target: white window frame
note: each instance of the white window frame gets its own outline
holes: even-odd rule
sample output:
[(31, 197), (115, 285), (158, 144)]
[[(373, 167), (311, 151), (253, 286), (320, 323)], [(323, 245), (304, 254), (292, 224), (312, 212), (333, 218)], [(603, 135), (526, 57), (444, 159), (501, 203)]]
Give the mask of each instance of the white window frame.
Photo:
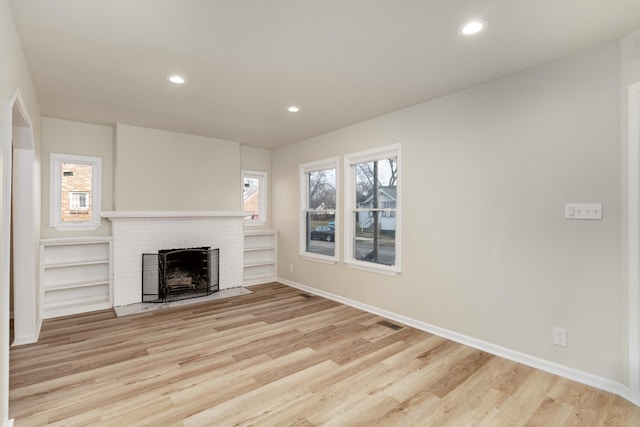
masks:
[[(50, 158), (50, 227), (54, 228), (59, 231), (90, 230), (95, 230), (101, 226), (101, 199), (102, 159), (98, 157), (83, 156), (67, 154), (51, 153)], [(61, 212), (61, 187), (62, 163), (71, 163), (88, 165), (92, 167), (92, 178), (91, 199), (89, 203), (91, 207), (91, 219), (86, 221), (62, 221)]]
[[(373, 149), (345, 155), (344, 159), (345, 187), (345, 207), (344, 211), (345, 225), (344, 239), (345, 243), (345, 264), (351, 268), (393, 276), (402, 272), (401, 261), (402, 234), (401, 219), (401, 191), (402, 179), (401, 144), (394, 144)], [(391, 266), (358, 260), (354, 256), (355, 224), (356, 200), (356, 180), (354, 167), (358, 163), (380, 160), (393, 157), (397, 158), (397, 193), (395, 213), (396, 230), (395, 237), (395, 264)]]
[[(339, 158), (334, 157), (332, 158), (301, 164), (299, 168), (300, 192), (299, 234), (299, 254), (302, 258), (313, 261), (329, 264), (336, 264), (339, 260), (339, 238), (340, 224), (338, 218), (338, 214), (340, 207)], [(334, 169), (336, 174), (336, 183), (335, 187), (336, 193), (336, 207), (334, 213), (335, 229), (334, 240), (334, 256), (329, 256), (306, 251), (306, 216), (308, 209), (308, 173), (325, 169)]]
[[(241, 187), (244, 194), (244, 182), (245, 178), (249, 178), (258, 179), (259, 183), (259, 189), (258, 193), (259, 201), (258, 219), (244, 218), (244, 224), (248, 226), (261, 226), (267, 223), (267, 192), (268, 185), (267, 187), (268, 177), (267, 172), (246, 170), (241, 170)], [(242, 194), (241, 201), (241, 206), (244, 206), (244, 197)]]

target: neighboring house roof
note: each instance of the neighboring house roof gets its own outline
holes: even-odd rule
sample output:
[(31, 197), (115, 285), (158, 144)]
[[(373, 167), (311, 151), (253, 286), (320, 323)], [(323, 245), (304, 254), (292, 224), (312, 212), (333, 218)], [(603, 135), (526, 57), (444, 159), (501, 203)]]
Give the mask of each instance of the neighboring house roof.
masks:
[[(380, 186), (379, 189), (381, 194), (386, 196), (389, 199), (393, 201), (397, 201), (397, 187), (395, 186)], [(360, 202), (362, 204), (370, 203), (371, 202), (373, 198), (373, 194), (366, 199)]]
[(258, 189), (246, 189), (244, 192), (243, 201), (246, 202), (253, 197), (259, 193)]

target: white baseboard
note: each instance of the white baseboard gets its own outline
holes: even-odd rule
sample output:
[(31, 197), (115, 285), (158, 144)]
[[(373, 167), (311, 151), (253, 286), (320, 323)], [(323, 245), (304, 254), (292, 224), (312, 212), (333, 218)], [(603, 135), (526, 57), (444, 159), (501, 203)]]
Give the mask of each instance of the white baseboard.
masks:
[(640, 407), (640, 394), (634, 392), (627, 386), (618, 382), (546, 360), (487, 342), (433, 325), (353, 300), (282, 278), (277, 278), (279, 282), (304, 291), (313, 294), (351, 306), (365, 311), (450, 340), (503, 358), (590, 386), (619, 395), (634, 404)]
[(4, 426), (5, 427), (13, 427), (14, 423), (14, 419), (6, 419), (3, 424)]
[(15, 346), (30, 344), (35, 343), (38, 341), (38, 336), (34, 334), (35, 335), (21, 336), (15, 336), (12, 343), (11, 344), (12, 347)]
[(39, 337), (41, 330), (43, 318), (39, 315), (36, 323), (36, 327), (33, 335), (14, 336), (13, 342), (11, 344), (12, 347), (15, 346), (30, 344), (38, 342)]
[(39, 340), (39, 336), (42, 328), (42, 324), (43, 320), (42, 316), (38, 316), (37, 319), (36, 330), (35, 334), (36, 334), (35, 338), (36, 342)]

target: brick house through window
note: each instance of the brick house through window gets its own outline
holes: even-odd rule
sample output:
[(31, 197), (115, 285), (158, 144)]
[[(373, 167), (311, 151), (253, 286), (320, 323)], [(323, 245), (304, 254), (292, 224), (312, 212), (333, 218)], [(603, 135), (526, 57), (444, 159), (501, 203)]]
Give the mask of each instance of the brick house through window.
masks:
[(61, 186), (61, 221), (67, 222), (90, 221), (92, 216), (91, 207), (92, 175), (92, 166), (87, 164), (71, 163), (62, 163)]

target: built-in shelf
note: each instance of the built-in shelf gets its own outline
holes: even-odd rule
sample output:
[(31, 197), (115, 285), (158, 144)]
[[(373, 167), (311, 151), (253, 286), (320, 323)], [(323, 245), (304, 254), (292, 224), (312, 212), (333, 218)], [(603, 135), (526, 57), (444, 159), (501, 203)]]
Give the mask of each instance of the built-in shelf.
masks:
[(69, 238), (67, 239), (48, 239), (40, 241), (40, 294), (42, 318), (50, 318), (109, 308), (113, 307), (112, 288), (112, 238)]
[(244, 232), (244, 266), (243, 284), (247, 286), (275, 281), (277, 273), (277, 232), (272, 230), (253, 230)]
[(70, 262), (54, 263), (45, 265), (46, 269), (63, 268), (72, 267), (76, 267), (92, 265), (108, 265), (110, 260), (92, 260), (94, 261), (74, 262)]

